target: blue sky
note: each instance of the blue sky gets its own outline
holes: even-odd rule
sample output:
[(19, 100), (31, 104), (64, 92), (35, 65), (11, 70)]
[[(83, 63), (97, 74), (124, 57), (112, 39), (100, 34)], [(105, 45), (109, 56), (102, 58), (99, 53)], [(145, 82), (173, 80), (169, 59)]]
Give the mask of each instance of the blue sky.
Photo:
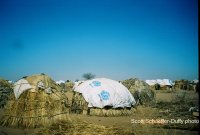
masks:
[(190, 79), (188, 80), (198, 79), (198, 0), (83, 0), (1, 0), (0, 2), (0, 55), (1, 59), (0, 66), (0, 77), (11, 80), (16, 80), (24, 76), (39, 73), (45, 73), (51, 76), (55, 80), (68, 80), (82, 79), (82, 73), (92, 72), (97, 77), (105, 77), (117, 80), (121, 80), (131, 78), (149, 79), (168, 78), (173, 80), (180, 79)]

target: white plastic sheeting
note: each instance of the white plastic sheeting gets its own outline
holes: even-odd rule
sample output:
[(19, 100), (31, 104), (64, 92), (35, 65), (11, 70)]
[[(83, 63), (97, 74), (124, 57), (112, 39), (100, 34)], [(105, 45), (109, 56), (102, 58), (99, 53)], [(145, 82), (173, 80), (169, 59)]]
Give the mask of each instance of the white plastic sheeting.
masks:
[(167, 79), (157, 79), (155, 80), (148, 80), (144, 81), (149, 85), (151, 86), (157, 84), (158, 84), (162, 86), (167, 86), (165, 85), (172, 86), (173, 84), (173, 82), (171, 80)]
[(48, 87), (46, 88), (43, 82), (44, 81), (40, 81), (37, 83), (37, 87), (44, 90), (47, 94), (51, 94), (52, 92), (52, 91), (51, 87)]
[(19, 97), (23, 92), (32, 88), (30, 84), (29, 84), (27, 80), (23, 79), (22, 79), (18, 80), (18, 81), (14, 83), (14, 90), (15, 98), (18, 99)]
[[(14, 83), (14, 90), (15, 98), (18, 99), (23, 92), (27, 90), (30, 90), (32, 92), (36, 92), (36, 87), (32, 85), (32, 87), (26, 79), (21, 79), (19, 80), (18, 81)], [(42, 82), (44, 81), (39, 81), (37, 84), (37, 88), (43, 89), (47, 94), (51, 94), (52, 92), (52, 91), (51, 87), (45, 87), (44, 83)]]
[(37, 85), (38, 88), (45, 89), (45, 86), (43, 82), (41, 81), (39, 81)]
[(74, 82), (73, 90), (74, 89), (76, 89), (79, 85), (83, 83), (85, 81), (76, 81), (78, 82)]
[(14, 82), (10, 80), (8, 82), (11, 84)]
[(51, 94), (52, 93), (52, 89), (49, 87), (45, 89), (45, 91), (47, 94)]
[(74, 87), (74, 91), (81, 93), (88, 104), (88, 107), (95, 107), (102, 108), (106, 106), (111, 106), (114, 108), (123, 107), (130, 107), (136, 103), (135, 99), (126, 87), (120, 83), (116, 81), (104, 78), (98, 78), (96, 79), (85, 81), (80, 84), (80, 82)]
[(61, 80), (57, 81), (55, 81), (57, 82), (55, 83), (60, 85), (61, 83), (65, 83), (65, 81)]
[(200, 81), (196, 79), (192, 81), (192, 82), (196, 84), (197, 83)]

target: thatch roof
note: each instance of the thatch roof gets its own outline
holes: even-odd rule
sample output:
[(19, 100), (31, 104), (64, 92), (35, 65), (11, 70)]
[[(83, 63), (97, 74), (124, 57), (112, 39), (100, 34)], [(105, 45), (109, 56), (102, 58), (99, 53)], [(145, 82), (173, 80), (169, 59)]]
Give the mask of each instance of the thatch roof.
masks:
[(181, 79), (183, 80), (175, 80), (175, 83), (174, 88), (178, 90), (189, 90), (190, 83), (189, 80)]
[(26, 77), (23, 77), (32, 85), (33, 89), (32, 90), (38, 89), (37, 88), (37, 84), (40, 80), (41, 81), (44, 83), (45, 87), (50, 87), (59, 91), (61, 90), (61, 88), (58, 84), (57, 85), (55, 81), (51, 79), (48, 75), (42, 74), (38, 74), (40, 75), (34, 75)]
[(198, 87), (199, 83), (198, 80), (188, 81), (190, 80), (181, 79), (183, 80), (175, 80), (174, 83), (175, 81), (174, 89), (179, 90), (189, 90), (196, 91), (197, 93), (198, 89), (199, 85)]
[(140, 80), (136, 78), (129, 78), (131, 79), (123, 80), (122, 83), (125, 87), (126, 86), (133, 95), (137, 103), (138, 104), (142, 104), (142, 105), (146, 104), (148, 105), (154, 102), (155, 100), (155, 93), (149, 85), (144, 81)]
[[(5, 107), (5, 110), (3, 115), (0, 119), (0, 124), (3, 126), (24, 127), (32, 127), (30, 128), (39, 127), (45, 127), (50, 125), (54, 123), (59, 120), (63, 120), (68, 119), (68, 115), (69, 109), (68, 100), (65, 95), (61, 92), (61, 90), (60, 86), (55, 83), (49, 76), (42, 74), (40, 75), (35, 75), (27, 77), (24, 78), (31, 84), (32, 88), (31, 90), (28, 90), (22, 93), (18, 99), (16, 100), (14, 93), (11, 94), (7, 103)], [(52, 93), (46, 93), (44, 90), (37, 87), (37, 83), (41, 80), (44, 84), (45, 88), (51, 88)]]
[(150, 89), (150, 86), (144, 81), (140, 80), (136, 78), (129, 78), (131, 79), (124, 80), (123, 79), (122, 84), (127, 87), (130, 91), (131, 92), (133, 92), (137, 90)]
[(66, 86), (66, 90), (69, 90), (73, 88), (74, 84), (72, 81), (66, 81), (65, 86)]
[(5, 105), (8, 98), (8, 97), (12, 91), (12, 84), (11, 84), (6, 80), (0, 78), (0, 108), (4, 107), (4, 105)]

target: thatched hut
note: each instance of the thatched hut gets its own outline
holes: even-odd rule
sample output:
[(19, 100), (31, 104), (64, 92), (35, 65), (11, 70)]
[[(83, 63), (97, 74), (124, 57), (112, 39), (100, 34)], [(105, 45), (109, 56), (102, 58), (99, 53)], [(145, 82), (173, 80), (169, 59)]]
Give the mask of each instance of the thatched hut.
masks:
[(189, 81), (184, 79), (180, 80), (176, 80), (175, 82), (174, 89), (179, 90), (189, 90), (190, 86)]
[(127, 87), (130, 91), (131, 93), (139, 89), (141, 90), (144, 89), (150, 89), (150, 86), (144, 81), (140, 80), (136, 78), (129, 78), (131, 79), (124, 80), (123, 79), (122, 84)]
[(134, 97), (135, 99), (137, 104), (146, 105), (150, 105), (148, 104), (154, 103), (155, 99), (155, 93), (151, 86), (149, 85), (144, 81), (140, 80), (136, 78), (129, 78), (131, 79), (123, 80), (122, 83), (125, 87), (126, 86), (131, 93)]
[[(0, 124), (3, 126), (16, 127), (25, 127), (29, 128), (29, 127), (33, 128), (38, 127), (45, 127), (57, 122), (59, 120), (63, 120), (68, 119), (68, 115), (69, 109), (68, 100), (65, 95), (61, 92), (61, 90), (60, 86), (55, 83), (50, 77), (44, 74), (39, 74), (41, 75), (36, 75), (25, 77), (23, 78), (24, 82), (28, 82), (28, 84), (20, 84), (20, 86), (18, 86), (21, 79), (14, 84), (14, 91), (10, 96), (6, 105), (4, 113), (0, 120)], [(25, 88), (24, 85), (28, 86), (30, 85), (29, 89), (23, 89), (23, 93), (16, 93), (20, 91), (15, 88)]]
[(13, 90), (12, 88), (12, 84), (10, 83), (6, 80), (0, 78), (0, 108), (4, 107), (4, 106), (6, 103), (10, 94)]
[(198, 84), (199, 86), (198, 82), (199, 84), (198, 80), (188, 81), (190, 80), (181, 79), (183, 80), (176, 80), (175, 83), (174, 88), (177, 90), (188, 90), (198, 92)]
[(133, 107), (135, 103), (135, 99), (124, 85), (116, 81), (104, 78), (95, 78), (97, 79), (88, 80), (84, 82), (76, 82), (74, 87), (71, 110), (72, 113), (76, 113), (92, 115), (103, 116), (111, 116), (130, 115), (134, 111)]

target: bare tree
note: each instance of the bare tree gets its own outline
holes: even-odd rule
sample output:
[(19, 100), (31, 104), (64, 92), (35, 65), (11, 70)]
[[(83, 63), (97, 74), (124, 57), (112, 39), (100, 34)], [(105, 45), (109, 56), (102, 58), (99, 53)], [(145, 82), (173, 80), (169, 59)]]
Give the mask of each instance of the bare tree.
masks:
[(84, 73), (82, 77), (86, 80), (89, 80), (94, 78), (96, 76), (94, 74), (90, 73), (85, 73), (85, 75)]

